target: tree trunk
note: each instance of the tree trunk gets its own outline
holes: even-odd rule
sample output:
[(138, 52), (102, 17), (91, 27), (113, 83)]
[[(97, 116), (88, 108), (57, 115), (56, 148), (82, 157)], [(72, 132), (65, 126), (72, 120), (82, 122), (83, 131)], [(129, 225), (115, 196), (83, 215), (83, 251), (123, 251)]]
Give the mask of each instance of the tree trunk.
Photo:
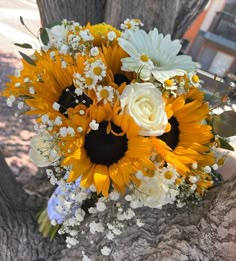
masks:
[(58, 1), (52, 0), (37, 0), (37, 4), (39, 9), (41, 21), (42, 25), (44, 26), (52, 22), (59, 21), (63, 19), (74, 20), (78, 22), (82, 25), (86, 25), (89, 21), (92, 24), (99, 23), (104, 21), (104, 12), (106, 0), (85, 0), (87, 1), (79, 0), (56, 0)]
[(79, 22), (83, 25), (90, 21), (91, 24), (105, 22), (109, 23), (118, 28), (123, 21), (127, 18), (140, 18), (144, 24), (144, 29), (149, 30), (156, 27), (164, 34), (170, 34), (175, 38), (181, 38), (188, 27), (202, 10), (208, 2), (210, 0), (131, 0), (85, 0), (87, 1), (79, 0), (36, 0), (39, 8), (41, 20), (43, 26), (52, 22), (60, 20), (65, 18), (69, 20), (74, 20)]
[[(210, 190), (206, 198), (195, 205), (190, 204), (178, 209), (172, 205), (164, 207), (162, 210), (145, 208), (136, 210), (137, 216), (141, 216), (145, 225), (139, 229), (134, 223), (130, 222), (128, 227), (123, 234), (110, 241), (100, 234), (91, 235), (88, 231), (88, 225), (92, 220), (97, 221), (98, 216), (92, 215), (87, 218), (82, 226), (84, 233), (81, 237), (79, 247), (67, 250), (64, 238), (58, 236), (52, 241), (39, 235), (36, 219), (37, 212), (46, 200), (35, 195), (29, 195), (17, 184), (1, 153), (0, 154), (0, 261), (7, 261), (75, 261), (82, 260), (82, 251), (93, 260), (137, 261), (150, 260), (170, 261), (179, 260), (212, 260), (216, 261), (220, 260), (231, 261), (235, 260), (236, 252), (236, 173), (230, 180)], [(43, 25), (53, 21), (65, 18), (79, 21), (83, 25), (89, 21), (94, 24), (105, 21), (117, 26), (126, 18), (140, 18), (146, 25), (145, 29), (150, 29), (155, 26), (163, 33), (170, 33), (175, 37), (180, 38), (188, 26), (209, 0), (135, 0), (131, 1), (125, 0), (99, 0), (89, 0), (85, 1), (73, 0), (37, 0)], [(114, 218), (110, 207), (99, 216), (102, 223), (107, 223)], [(101, 254), (101, 249), (105, 245), (112, 250), (110, 256), (106, 257)]]
[[(155, 209), (147, 209), (143, 208), (136, 211), (138, 216), (141, 216), (145, 224), (141, 229), (131, 223), (124, 233), (111, 241), (98, 234), (93, 235), (89, 233), (86, 225), (93, 220), (97, 221), (97, 215), (92, 215), (86, 219), (83, 225), (84, 235), (81, 237), (79, 246), (71, 249), (66, 248), (63, 238), (59, 237), (51, 241), (39, 235), (36, 219), (35, 199), (24, 192), (16, 182), (1, 153), (0, 155), (0, 234), (0, 260), (3, 261), (55, 261), (75, 261), (82, 260), (82, 251), (94, 261), (102, 260), (127, 261), (131, 260), (140, 261), (146, 260), (149, 261), (159, 260), (163, 261), (186, 260), (218, 260), (233, 261), (236, 254), (236, 192), (235, 188), (236, 184), (236, 173), (231, 179), (215, 188), (210, 190), (206, 198), (195, 205), (188, 205), (177, 210), (173, 205), (167, 206), (161, 210)], [(100, 219), (103, 223), (107, 223), (114, 218), (110, 208), (101, 214)], [(108, 246), (112, 251), (109, 257), (103, 256), (100, 251), (103, 246)]]

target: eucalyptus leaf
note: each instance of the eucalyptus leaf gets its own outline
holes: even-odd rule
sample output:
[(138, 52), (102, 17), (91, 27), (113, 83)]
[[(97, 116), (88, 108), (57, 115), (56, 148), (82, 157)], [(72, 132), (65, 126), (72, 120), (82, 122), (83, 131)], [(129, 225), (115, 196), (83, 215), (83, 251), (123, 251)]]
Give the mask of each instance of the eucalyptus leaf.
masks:
[(233, 111), (226, 111), (221, 114), (213, 116), (213, 128), (216, 134), (217, 134), (222, 137), (228, 137), (236, 135), (236, 113)]
[(219, 136), (220, 147), (227, 150), (234, 151), (234, 148), (224, 139), (220, 137)]
[(25, 24), (22, 16), (20, 16), (20, 21), (23, 26), (25, 26)]
[(32, 46), (30, 44), (26, 43), (22, 44), (16, 43), (13, 44), (15, 45), (22, 48), (28, 49), (32, 49)]
[(44, 28), (40, 28), (40, 38), (43, 44), (46, 45), (49, 43), (49, 37), (46, 29)]
[(19, 51), (19, 53), (25, 61), (32, 65), (36, 66), (36, 65), (32, 58), (31, 58), (27, 55)]

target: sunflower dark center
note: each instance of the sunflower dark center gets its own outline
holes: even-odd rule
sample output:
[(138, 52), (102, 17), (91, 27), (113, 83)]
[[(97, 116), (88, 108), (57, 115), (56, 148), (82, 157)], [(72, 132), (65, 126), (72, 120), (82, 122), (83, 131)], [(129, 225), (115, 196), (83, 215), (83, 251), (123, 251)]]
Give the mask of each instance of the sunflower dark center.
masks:
[(79, 104), (83, 104), (87, 107), (88, 107), (92, 104), (92, 100), (85, 94), (84, 93), (81, 95), (77, 95), (75, 92), (76, 89), (74, 85), (72, 83), (72, 85), (64, 89), (62, 93), (57, 102), (60, 106), (59, 111), (66, 116), (67, 114), (67, 109), (69, 108), (73, 108)]
[(169, 120), (170, 125), (171, 123), (171, 128), (170, 132), (165, 133), (162, 135), (158, 137), (158, 138), (162, 140), (172, 149), (173, 149), (178, 145), (179, 139), (179, 132), (180, 134), (179, 128), (179, 124), (177, 120), (173, 115)]
[[(126, 135), (118, 136), (111, 133), (107, 134), (107, 128), (108, 122), (104, 121), (99, 124), (99, 129), (95, 131), (94, 130), (90, 131), (88, 135), (85, 138), (85, 144), (84, 146), (88, 156), (92, 163), (105, 165), (109, 166), (119, 161), (125, 154), (128, 148), (128, 141)], [(118, 134), (122, 132), (121, 128), (117, 126), (111, 122), (112, 131)]]
[(125, 82), (128, 84), (131, 82), (125, 75), (121, 74), (115, 74), (114, 77), (114, 81), (117, 85), (121, 85), (124, 81)]

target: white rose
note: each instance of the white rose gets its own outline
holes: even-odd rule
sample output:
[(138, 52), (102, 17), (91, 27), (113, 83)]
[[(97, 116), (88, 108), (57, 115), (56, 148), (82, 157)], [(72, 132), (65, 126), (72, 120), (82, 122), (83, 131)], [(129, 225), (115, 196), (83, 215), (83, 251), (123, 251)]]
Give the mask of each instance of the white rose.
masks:
[(55, 46), (57, 48), (61, 47), (62, 45), (65, 41), (67, 32), (64, 25), (57, 25), (50, 28), (46, 28), (49, 38), (49, 43), (51, 46)]
[(123, 112), (129, 114), (133, 118), (137, 125), (141, 127), (139, 134), (143, 136), (159, 136), (163, 134), (168, 123), (168, 119), (165, 110), (165, 103), (161, 92), (151, 83), (134, 83), (136, 84), (131, 84), (126, 87), (123, 92), (120, 99), (121, 101), (121, 107)]
[(39, 167), (45, 167), (51, 165), (52, 163), (60, 158), (58, 151), (59, 151), (57, 147), (55, 145), (55, 140), (47, 133), (45, 133), (41, 135), (36, 135), (31, 138), (30, 144), (31, 148), (29, 152), (30, 159), (31, 159), (34, 164), (35, 164)]
[(156, 173), (153, 177), (149, 177), (145, 176), (141, 181), (141, 183), (137, 190), (136, 190), (134, 194), (136, 198), (137, 199), (142, 202), (144, 206), (147, 206), (151, 208), (160, 208), (164, 205), (171, 202), (174, 201), (170, 199), (169, 194), (169, 187), (161, 175), (160, 177), (160, 173), (156, 172)]

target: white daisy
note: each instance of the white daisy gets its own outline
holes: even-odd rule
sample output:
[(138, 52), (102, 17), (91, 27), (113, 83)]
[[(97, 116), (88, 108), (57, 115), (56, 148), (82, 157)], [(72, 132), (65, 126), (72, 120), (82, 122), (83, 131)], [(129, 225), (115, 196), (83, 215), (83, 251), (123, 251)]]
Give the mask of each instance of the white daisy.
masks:
[[(129, 30), (124, 33), (122, 37), (118, 38), (119, 44), (130, 56), (122, 59), (122, 70), (127, 71), (134, 72), (138, 73), (140, 78), (143, 80), (149, 80), (152, 75), (158, 81), (162, 82), (177, 75), (183, 75), (190, 71), (194, 71), (198, 68), (198, 64), (193, 62), (191, 57), (186, 55), (177, 55), (181, 48), (181, 43), (177, 40), (171, 41), (170, 34), (164, 37), (163, 34), (159, 34), (156, 28), (147, 34), (144, 30)], [(140, 65), (140, 61), (145, 62)]]
[(195, 72), (191, 72), (188, 74), (190, 81), (191, 85), (193, 85), (195, 87), (201, 87), (201, 82), (199, 77)]
[(139, 29), (139, 26), (143, 26), (143, 24), (140, 19), (128, 19), (128, 18), (124, 21), (125, 22), (121, 24), (121, 29), (126, 30), (134, 30)]
[(105, 105), (107, 102), (112, 102), (112, 101), (114, 97), (114, 89), (110, 86), (103, 86), (99, 85), (97, 88), (97, 92), (96, 93), (98, 101), (98, 102), (102, 100)]
[(167, 184), (174, 184), (176, 179), (180, 176), (179, 175), (175, 168), (170, 165), (167, 165), (167, 167), (165, 167), (162, 169), (161, 170), (161, 175), (164, 179)]
[(86, 68), (85, 66), (85, 71), (91, 75), (92, 75), (97, 78), (97, 79), (101, 81), (106, 75), (106, 67), (104, 63), (100, 60), (96, 60), (95, 62), (91, 63), (86, 63), (85, 61)]
[(88, 73), (85, 74), (84, 79), (84, 84), (85, 88), (87, 88), (91, 90), (91, 89), (95, 88), (96, 84), (97, 84), (98, 78), (93, 74), (88, 72)]
[(176, 82), (172, 79), (167, 79), (169, 80), (165, 80), (163, 84), (165, 89), (168, 90), (173, 91), (177, 89), (177, 87)]

